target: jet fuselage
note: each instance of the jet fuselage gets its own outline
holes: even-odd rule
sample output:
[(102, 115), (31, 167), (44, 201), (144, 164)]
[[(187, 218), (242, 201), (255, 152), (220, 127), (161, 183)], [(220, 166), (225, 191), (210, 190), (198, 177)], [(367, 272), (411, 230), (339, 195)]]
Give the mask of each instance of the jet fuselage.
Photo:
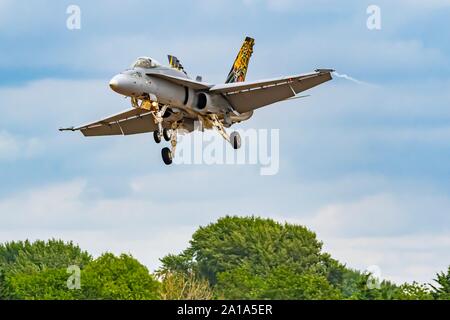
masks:
[(201, 114), (214, 113), (222, 114), (230, 111), (230, 104), (220, 95), (197, 91), (187, 87), (162, 79), (152, 76), (152, 74), (161, 74), (189, 79), (183, 72), (170, 68), (160, 66), (152, 69), (135, 68), (125, 71), (113, 77), (109, 84), (112, 90), (122, 95), (142, 99), (146, 99), (183, 110), (189, 113), (197, 113)]

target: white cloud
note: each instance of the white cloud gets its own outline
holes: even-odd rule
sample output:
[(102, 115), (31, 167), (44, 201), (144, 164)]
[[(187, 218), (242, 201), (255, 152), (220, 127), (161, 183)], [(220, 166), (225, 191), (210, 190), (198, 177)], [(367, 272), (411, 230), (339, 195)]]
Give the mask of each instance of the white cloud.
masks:
[(449, 232), (450, 218), (444, 213), (450, 211), (450, 199), (444, 196), (422, 194), (420, 198), (411, 201), (411, 193), (405, 194), (390, 194), (386, 193), (366, 196), (358, 200), (345, 203), (329, 204), (319, 209), (312, 218), (306, 221), (306, 225), (311, 226), (312, 229), (320, 230), (324, 234), (351, 238), (352, 237), (397, 235), (416, 234), (434, 231), (438, 234)]
[(19, 147), (17, 141), (10, 135), (4, 132), (0, 132), (0, 159), (8, 159), (15, 158), (19, 151)]
[(376, 265), (380, 267), (382, 274), (382, 278), (399, 283), (416, 281), (424, 283), (430, 283), (435, 277), (438, 272), (445, 271), (448, 267), (450, 259), (450, 254), (448, 249), (450, 245), (450, 239), (448, 232), (439, 234), (435, 233), (422, 234), (402, 236), (378, 237), (366, 237), (350, 238), (327, 236), (318, 231), (318, 237), (324, 241), (324, 250), (340, 261), (345, 262), (347, 266), (361, 270), (364, 270), (372, 265)]
[(422, 9), (436, 9), (446, 7), (450, 7), (450, 1), (448, 0), (430, 0), (425, 2), (420, 0), (402, 0), (398, 2), (400, 3), (407, 8)]
[[(293, 5), (301, 5), (299, 4), (301, 3), (291, 0), (242, 0), (243, 4), (247, 6), (260, 6), (262, 3), (267, 9), (275, 11), (285, 11), (291, 9)], [(303, 0), (302, 2), (301, 4), (303, 4)]]
[(13, 135), (5, 131), (0, 131), (0, 161), (3, 160), (9, 161), (19, 159), (27, 159), (32, 158), (41, 154), (44, 150), (44, 146), (42, 142), (39, 138), (31, 137), (33, 138), (26, 138)]
[(107, 83), (109, 79), (93, 80), (67, 80), (45, 79), (14, 87), (0, 87), (0, 104), (8, 107), (2, 108), (2, 118), (0, 124), (6, 127), (12, 123), (16, 129), (19, 128), (24, 131), (28, 129), (35, 129), (38, 135), (51, 131), (56, 133), (59, 127), (70, 124), (75, 125), (129, 108), (131, 102), (118, 95), (111, 93)]

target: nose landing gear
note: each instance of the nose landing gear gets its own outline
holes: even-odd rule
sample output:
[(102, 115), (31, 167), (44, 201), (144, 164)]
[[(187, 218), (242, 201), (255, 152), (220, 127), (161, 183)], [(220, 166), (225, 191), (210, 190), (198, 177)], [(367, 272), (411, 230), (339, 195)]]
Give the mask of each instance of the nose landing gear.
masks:
[(161, 153), (163, 160), (166, 165), (171, 165), (173, 161), (173, 156), (174, 156), (177, 143), (177, 130), (181, 124), (177, 121), (173, 123), (171, 129), (163, 128), (163, 123), (166, 112), (169, 107), (168, 105), (162, 105), (158, 103), (156, 96), (151, 95), (146, 99), (140, 100), (136, 98), (131, 98), (132, 106), (135, 108), (144, 109), (149, 111), (152, 116), (154, 122), (157, 126), (157, 130), (153, 131), (153, 136), (155, 143), (160, 144), (163, 138), (166, 141), (171, 143), (171, 148), (166, 147), (162, 149)]

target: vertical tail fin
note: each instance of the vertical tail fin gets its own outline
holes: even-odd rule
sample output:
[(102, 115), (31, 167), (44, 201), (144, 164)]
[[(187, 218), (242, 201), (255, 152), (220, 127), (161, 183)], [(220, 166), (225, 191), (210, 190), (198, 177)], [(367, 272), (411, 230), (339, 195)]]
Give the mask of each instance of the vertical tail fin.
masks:
[(242, 82), (245, 81), (246, 76), (249, 62), (253, 52), (253, 48), (255, 41), (253, 38), (247, 37), (246, 38), (236, 59), (227, 78), (226, 83)]
[(181, 71), (185, 73), (187, 76), (186, 70), (185, 72), (184, 68), (178, 58), (174, 56), (170, 55), (168, 55), (168, 57), (169, 63), (171, 67)]

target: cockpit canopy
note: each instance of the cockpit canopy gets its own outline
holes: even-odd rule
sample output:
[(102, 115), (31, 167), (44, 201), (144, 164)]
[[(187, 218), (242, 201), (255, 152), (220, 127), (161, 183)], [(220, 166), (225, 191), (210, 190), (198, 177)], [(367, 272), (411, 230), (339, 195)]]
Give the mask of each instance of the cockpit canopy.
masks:
[(160, 63), (153, 59), (148, 57), (139, 57), (136, 62), (132, 65), (132, 68), (141, 68), (148, 69), (155, 68), (161, 65), (160, 64)]

